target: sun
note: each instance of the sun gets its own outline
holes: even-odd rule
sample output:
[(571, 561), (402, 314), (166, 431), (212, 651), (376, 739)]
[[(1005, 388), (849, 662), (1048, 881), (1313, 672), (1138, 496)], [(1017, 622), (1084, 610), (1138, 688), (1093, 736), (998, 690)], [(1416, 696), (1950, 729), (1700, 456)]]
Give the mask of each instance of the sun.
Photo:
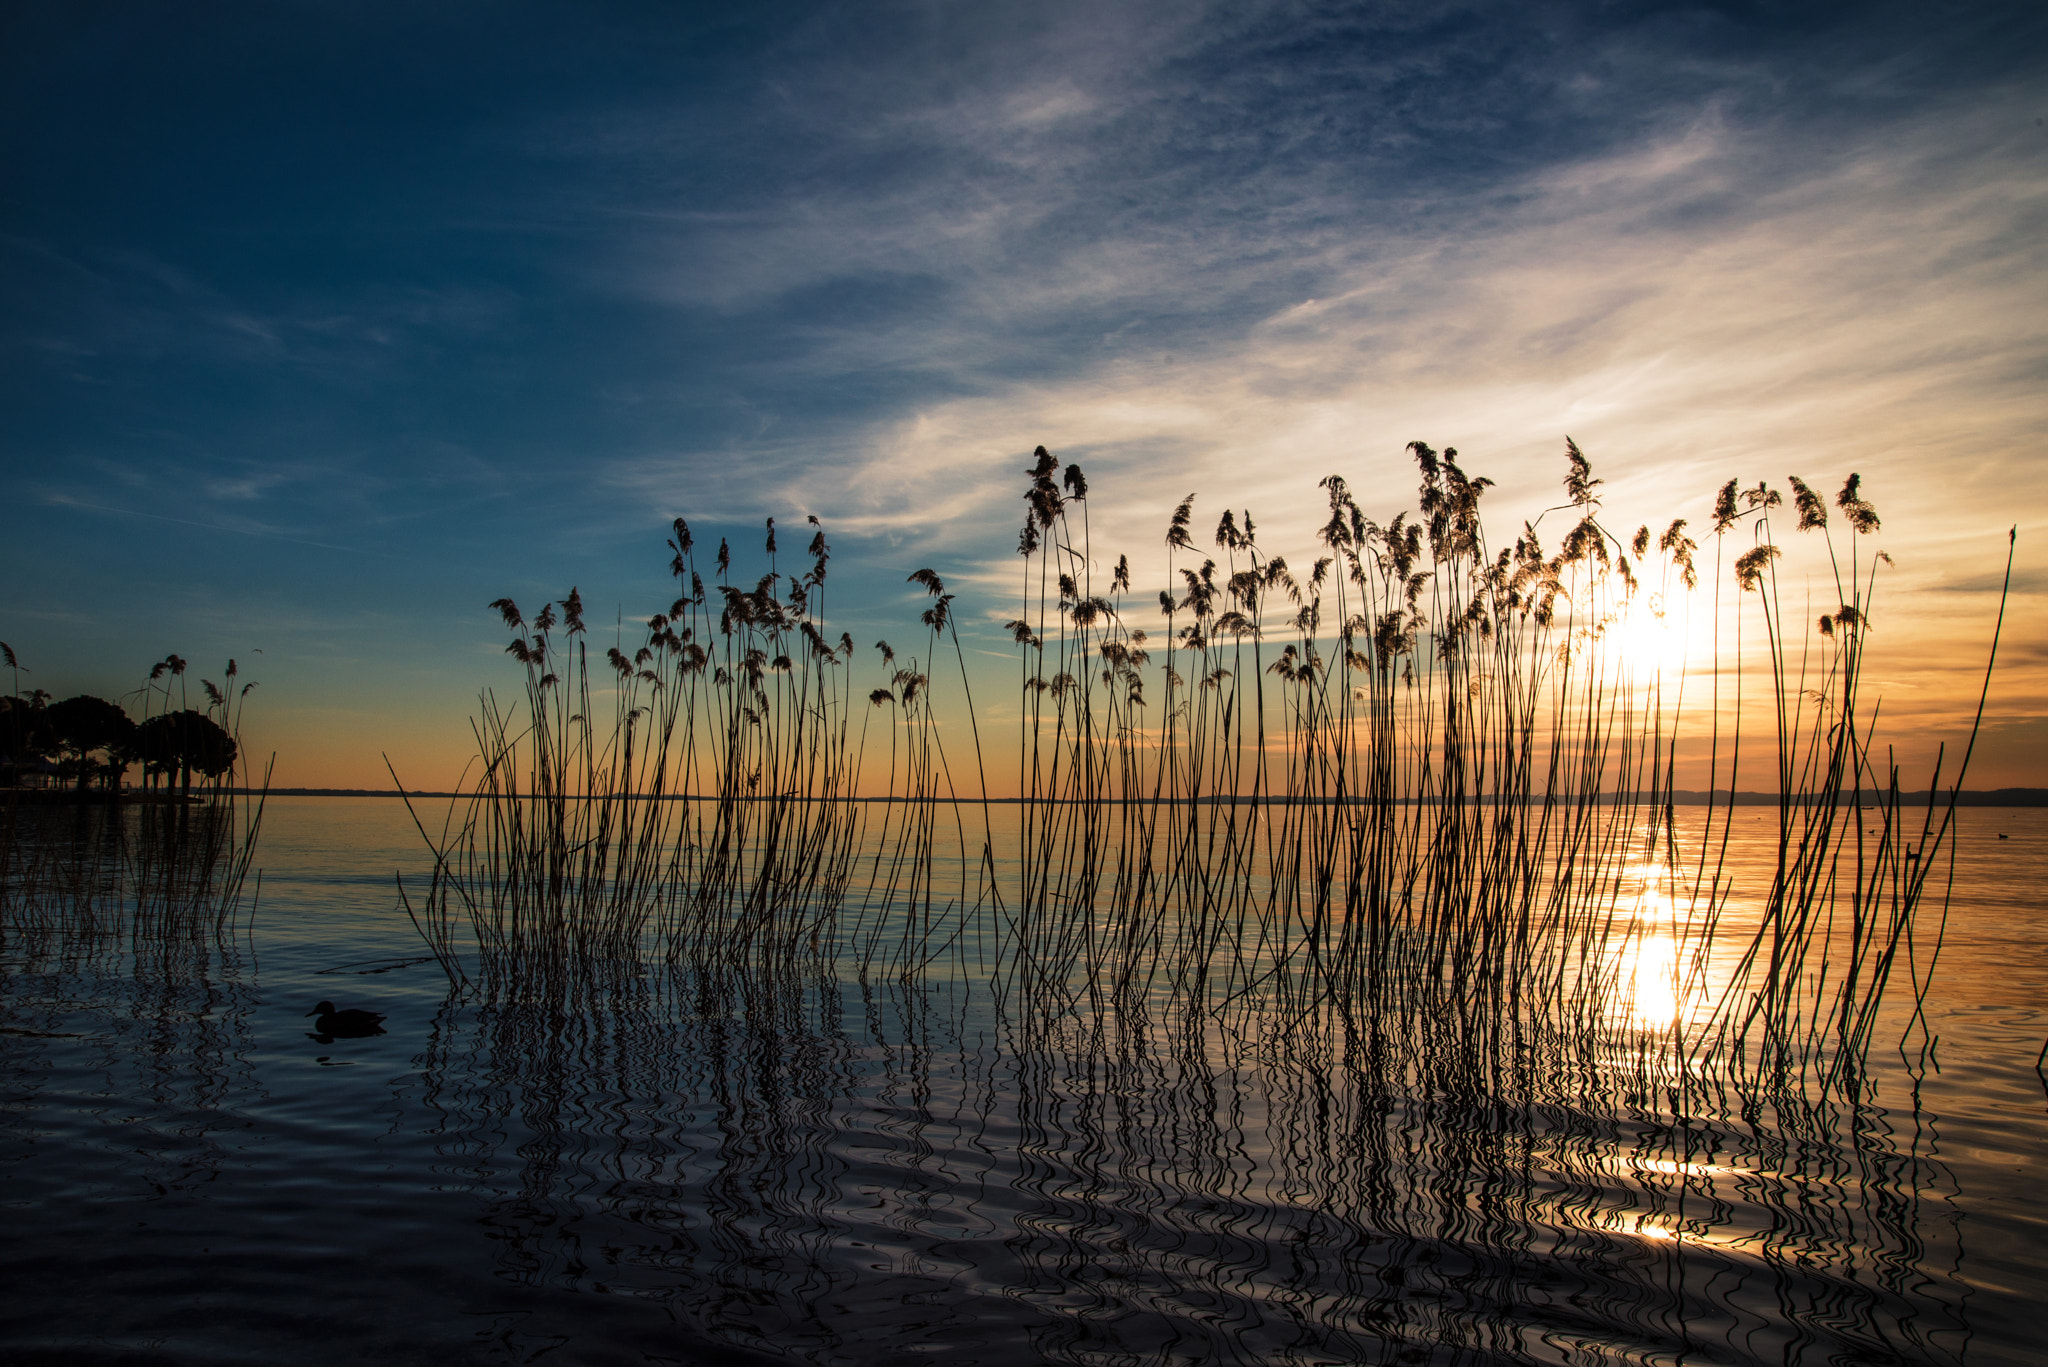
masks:
[(1643, 684), (1659, 681), (1675, 682), (1684, 670), (1687, 658), (1686, 617), (1682, 602), (1672, 605), (1663, 594), (1647, 593), (1632, 597), (1602, 634), (1602, 647), (1634, 683)]

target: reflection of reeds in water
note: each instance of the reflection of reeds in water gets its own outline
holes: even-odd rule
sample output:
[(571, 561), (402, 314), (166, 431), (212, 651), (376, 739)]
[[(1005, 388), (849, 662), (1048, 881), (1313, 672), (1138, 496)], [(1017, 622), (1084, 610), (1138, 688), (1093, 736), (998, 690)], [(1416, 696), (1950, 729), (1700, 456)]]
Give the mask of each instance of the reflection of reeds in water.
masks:
[(1923, 1198), (1950, 1186), (1917, 1130), (1893, 1135), (1876, 1109), (1780, 1095), (1762, 1116), (1751, 1097), (1638, 1090), (1632, 1078), (1531, 1054), (1510, 1071), (1465, 1046), (1458, 1021), (1348, 1021), (1330, 1007), (1247, 1038), (1123, 1008), (1084, 1023), (1069, 1011), (935, 1012), (908, 982), (852, 991), (821, 961), (786, 977), (742, 972), (723, 987), (663, 963), (576, 1002), (450, 1001), (422, 1067), (450, 1168), (487, 1201), (500, 1274), (541, 1287), (609, 1292), (664, 1302), (684, 1324), (807, 1361), (845, 1362), (923, 1350), (993, 1362), (1253, 1362), (1540, 1360), (1946, 1361), (1960, 1356), (1960, 1293), (1944, 1277), (1959, 1252), (1944, 1212)]
[(231, 1133), (246, 1126), (232, 1107), (255, 1086), (248, 1067), (248, 1015), (254, 1004), (246, 937), (255, 899), (247, 878), (261, 823), (262, 800), (220, 797), (206, 804), (7, 805), (0, 813), (0, 1036), (6, 1036), (8, 1107), (20, 1117), (35, 1116), (45, 1087), (58, 1092), (57, 1114), (76, 1101), (77, 1069), (102, 1076), (98, 1095), (121, 1098), (118, 1120), (84, 1137), (85, 1150), (107, 1143), (104, 1155), (81, 1151), (66, 1158), (65, 1176), (79, 1182), (102, 1161), (121, 1174), (137, 1173), (158, 1195), (202, 1190), (231, 1158)]
[(263, 798), (228, 795), (200, 803), (52, 806), (0, 803), (0, 930), (17, 946), (47, 940), (81, 949), (95, 943), (128, 953), (184, 941), (234, 942), (254, 905), (247, 885), (261, 829)]

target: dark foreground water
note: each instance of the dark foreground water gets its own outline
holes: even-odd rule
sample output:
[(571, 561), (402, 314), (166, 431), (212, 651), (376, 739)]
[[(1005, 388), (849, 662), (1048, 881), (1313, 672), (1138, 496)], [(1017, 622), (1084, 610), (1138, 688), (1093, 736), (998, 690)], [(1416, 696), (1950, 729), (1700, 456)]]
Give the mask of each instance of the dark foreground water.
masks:
[[(961, 1363), (2039, 1363), (2048, 1293), (2048, 1094), (2035, 1067), (2048, 1016), (2048, 811), (1965, 811), (1953, 914), (1928, 1020), (1936, 1049), (1874, 1060), (1875, 1078), (1850, 1102), (1791, 1091), (1680, 1095), (1660, 1076), (1613, 1076), (1594, 1058), (1474, 1065), (1451, 1019), (1379, 1035), (1369, 1023), (1263, 1019), (1238, 1035), (1167, 1019), (994, 1012), (972, 982), (868, 983), (809, 972), (587, 976), (501, 1003), (453, 996), (399, 907), (390, 876), (425, 863), (403, 808), (373, 799), (273, 801), (257, 913), (241, 936), (107, 922), (9, 926), (0, 959), (0, 1358), (10, 1363), (873, 1363), (924, 1356)], [(304, 1013), (323, 998), (388, 1014), (382, 1037), (315, 1040)]]

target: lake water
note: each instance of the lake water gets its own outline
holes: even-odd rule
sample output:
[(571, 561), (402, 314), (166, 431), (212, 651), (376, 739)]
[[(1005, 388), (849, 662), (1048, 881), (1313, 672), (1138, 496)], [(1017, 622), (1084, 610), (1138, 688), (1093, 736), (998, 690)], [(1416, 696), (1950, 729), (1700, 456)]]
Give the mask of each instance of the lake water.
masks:
[[(266, 815), (255, 914), (225, 939), (110, 923), (9, 925), (0, 952), (0, 1355), (12, 1363), (880, 1363), (924, 1355), (951, 1363), (2034, 1363), (2048, 1297), (2048, 1092), (2034, 1065), (2048, 1035), (2048, 810), (1963, 810), (1947, 939), (1927, 1013), (1932, 1052), (1873, 1049), (1873, 1081), (1856, 1104), (1730, 1094), (1712, 1101), (1539, 1056), (1508, 1070), (1471, 1067), (1452, 1018), (1387, 1038), (1274, 1019), (1234, 1039), (1186, 1022), (999, 1012), (972, 981), (867, 982), (796, 963), (723, 975), (639, 970), (500, 1000), (453, 994), (398, 903), (393, 870), (422, 882), (428, 862), (403, 806), (375, 799), (273, 799)], [(383, 1036), (316, 1040), (305, 1014), (322, 998), (387, 1014)], [(1732, 869), (1752, 872), (1768, 854), (1738, 812)]]

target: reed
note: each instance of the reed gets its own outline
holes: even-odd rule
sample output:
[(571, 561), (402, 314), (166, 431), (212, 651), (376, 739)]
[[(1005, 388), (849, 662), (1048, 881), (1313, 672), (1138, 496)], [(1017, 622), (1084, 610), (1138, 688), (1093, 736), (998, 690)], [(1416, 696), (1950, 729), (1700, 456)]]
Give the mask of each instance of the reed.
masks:
[[(580, 597), (575, 591), (527, 618), (509, 598), (493, 604), (516, 635), (508, 648), (526, 675), (515, 701), (485, 693), (475, 729), (479, 753), (468, 795), (433, 834), (415, 812), (435, 858), (417, 921), (453, 979), (492, 978), (534, 963), (583, 964), (633, 958), (654, 944), (662, 955), (777, 963), (838, 937), (868, 967), (901, 973), (931, 955), (957, 908), (936, 881), (945, 835), (939, 809), (952, 784), (930, 709), (928, 651), (900, 661), (886, 642), (877, 644), (889, 685), (860, 694), (852, 680), (853, 639), (827, 640), (823, 618), (829, 547), (821, 527), (812, 535), (801, 574), (776, 569), (777, 536), (771, 519), (765, 542), (769, 571), (750, 584), (733, 582), (730, 548), (721, 541), (709, 587), (697, 566), (689, 526), (679, 518), (669, 543), (678, 595), (630, 655), (615, 643), (594, 667)], [(872, 716), (888, 729), (884, 806), (858, 800)], [(934, 647), (944, 620), (930, 613)]]
[[(1262, 545), (1250, 511), (1223, 510), (1210, 547), (1196, 544), (1193, 494), (1168, 517), (1157, 633), (1140, 628), (1128, 557), (1099, 553), (1089, 538), (1086, 476), (1037, 450), (1019, 542), (1017, 803), (994, 803), (951, 596), (931, 569), (910, 576), (930, 594), (915, 650), (876, 645), (881, 679), (857, 684), (853, 640), (828, 635), (822, 527), (796, 572), (781, 569), (771, 519), (759, 578), (736, 578), (723, 540), (707, 586), (682, 519), (668, 542), (677, 595), (629, 654), (623, 628), (595, 666), (577, 592), (531, 616), (499, 599), (524, 687), (482, 697), (468, 794), (428, 838), (434, 870), (415, 919), (455, 984), (513, 996), (604, 966), (659, 961), (719, 980), (831, 963), (857, 980), (974, 982), (1035, 1031), (1142, 1018), (1243, 1037), (1329, 1016), (1356, 1034), (1455, 1020), (1462, 1049), (1510, 1070), (1536, 1053), (1684, 1086), (1712, 1078), (1807, 1093), (1855, 1087), (1899, 982), (1919, 1031), (1943, 931), (1938, 877), (1967, 760), (1912, 792), (1881, 749), (1860, 677), (1881, 555), (1864, 549), (1881, 524), (1852, 474), (1830, 509), (1807, 482), (1721, 490), (1704, 549), (1681, 520), (1623, 535), (1607, 527), (1590, 461), (1567, 442), (1563, 533), (1549, 550), (1534, 523), (1495, 543), (1480, 512), (1490, 482), (1417, 441), (1418, 506), (1376, 523), (1333, 475), (1314, 558), (1298, 568)], [(1713, 790), (1767, 768), (1778, 844), (1766, 887), (1739, 882), (1727, 859), (1736, 808), (1721, 800), (1682, 819), (1674, 800), (1681, 724), (1705, 709)], [(1696, 601), (1715, 618), (1714, 659), (1701, 669), (1645, 670), (1619, 644), (1631, 617)], [(1815, 623), (1787, 613), (1778, 581), (1781, 532), (1823, 544), (1839, 603)], [(973, 754), (948, 754), (934, 696), (957, 685)]]

